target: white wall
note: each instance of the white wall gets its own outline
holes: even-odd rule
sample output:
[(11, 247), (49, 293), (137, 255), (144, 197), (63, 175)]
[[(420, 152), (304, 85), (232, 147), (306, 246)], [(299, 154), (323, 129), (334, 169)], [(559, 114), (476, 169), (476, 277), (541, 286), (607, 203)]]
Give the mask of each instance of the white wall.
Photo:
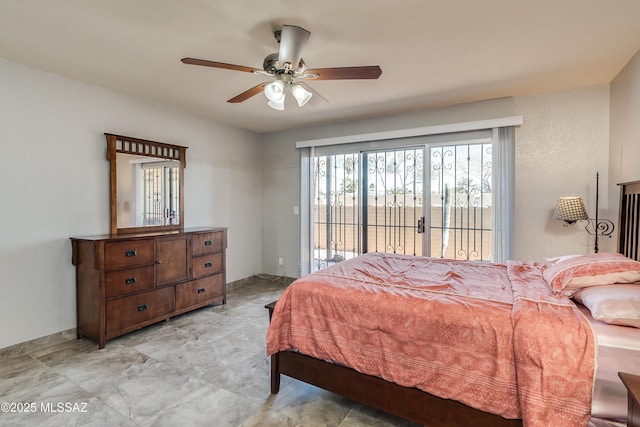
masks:
[[(299, 205), (299, 157), (294, 145), (296, 141), (462, 122), (518, 115), (524, 115), (524, 124), (516, 130), (516, 175), (515, 246), (512, 256), (517, 259), (543, 261), (544, 257), (573, 253), (589, 253), (593, 248), (583, 228), (576, 226), (565, 228), (559, 223), (551, 221), (551, 214), (558, 196), (573, 194), (583, 196), (590, 214), (595, 207), (595, 172), (601, 172), (601, 208), (607, 206), (608, 139), (608, 115), (609, 95), (608, 84), (555, 93), (500, 99), (380, 118), (272, 133), (263, 136), (263, 246), (262, 265), (265, 273), (299, 276), (299, 217), (293, 216), (293, 207)], [(601, 250), (610, 250), (613, 241), (601, 241)], [(277, 262), (278, 255), (285, 259), (285, 267), (279, 267)]]
[[(552, 220), (552, 213), (558, 196), (582, 196), (590, 218), (595, 216), (595, 188), (596, 172), (600, 173), (599, 218), (616, 219), (615, 214), (608, 210), (608, 177), (609, 85), (600, 85), (559, 92), (515, 98), (517, 112), (524, 116), (524, 124), (516, 130), (516, 193), (514, 259), (543, 261), (545, 257), (564, 255), (574, 253), (589, 253), (593, 251), (593, 237), (584, 232), (584, 222), (565, 228), (561, 222)], [(599, 238), (600, 252), (615, 250), (615, 238)]]
[(109, 173), (104, 132), (108, 132), (188, 146), (185, 174), (185, 226), (229, 226), (227, 281), (232, 281), (262, 272), (259, 212), (261, 208), (261, 174), (260, 147), (256, 134), (188, 115), (171, 109), (5, 61), (0, 59), (0, 150), (3, 160), (0, 179), (0, 348), (26, 341), (75, 327), (75, 279), (69, 236), (95, 235), (109, 232)]
[[(610, 152), (611, 161), (610, 166), (610, 188), (617, 196), (619, 189), (615, 188), (617, 183), (633, 181), (640, 179), (640, 86), (640, 50), (614, 79), (611, 84), (611, 107)], [(611, 209), (617, 211), (619, 201), (616, 197), (609, 201)]]

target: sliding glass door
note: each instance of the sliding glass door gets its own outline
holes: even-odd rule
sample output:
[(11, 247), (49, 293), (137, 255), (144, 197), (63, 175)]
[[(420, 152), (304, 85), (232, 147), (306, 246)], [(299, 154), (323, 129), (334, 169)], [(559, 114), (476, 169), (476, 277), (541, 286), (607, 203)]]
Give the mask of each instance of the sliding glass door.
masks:
[(396, 143), (387, 148), (375, 143), (355, 144), (345, 147), (320, 150), (309, 157), (310, 185), (308, 205), (310, 209), (309, 240), (309, 271), (316, 271), (341, 261), (369, 252), (378, 252), (482, 261), (491, 261), (494, 217), (493, 210), (492, 136), (490, 131), (481, 134), (448, 136), (429, 139), (423, 137), (416, 146)]

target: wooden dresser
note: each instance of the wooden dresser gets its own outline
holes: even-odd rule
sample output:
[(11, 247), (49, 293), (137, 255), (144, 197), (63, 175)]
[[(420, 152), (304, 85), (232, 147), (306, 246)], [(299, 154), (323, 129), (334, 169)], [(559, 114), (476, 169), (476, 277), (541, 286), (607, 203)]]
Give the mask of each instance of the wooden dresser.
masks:
[(76, 267), (77, 325), (78, 338), (85, 337), (96, 341), (102, 349), (108, 340), (182, 313), (215, 303), (226, 303), (225, 253), (227, 245), (227, 228), (191, 228), (177, 231), (96, 236), (71, 238), (72, 246), (72, 262)]

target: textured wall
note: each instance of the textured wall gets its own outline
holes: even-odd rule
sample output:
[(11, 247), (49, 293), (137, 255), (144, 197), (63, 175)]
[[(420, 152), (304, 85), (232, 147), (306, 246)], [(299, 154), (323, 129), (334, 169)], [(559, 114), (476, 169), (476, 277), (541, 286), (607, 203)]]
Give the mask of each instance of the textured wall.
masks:
[[(595, 185), (596, 173), (600, 172), (600, 217), (611, 217), (608, 207), (608, 149), (609, 93), (608, 84), (552, 93), (515, 98), (518, 112), (524, 116), (524, 125), (516, 130), (516, 173), (515, 250), (513, 256), (517, 259), (528, 259), (541, 260), (545, 257), (576, 253), (588, 253), (593, 251), (593, 239), (584, 230), (584, 222), (565, 228), (561, 223), (550, 218), (558, 196), (583, 196), (587, 211), (591, 217), (595, 216)], [(610, 250), (614, 248), (615, 239), (600, 239), (600, 251)]]
[(3, 197), (0, 227), (0, 280), (3, 286), (0, 301), (0, 348), (76, 327), (75, 292), (75, 273), (71, 261), (70, 236), (94, 235), (109, 232), (109, 164), (105, 157), (106, 147), (104, 132), (109, 132), (188, 146), (185, 174), (185, 226), (229, 226), (228, 281), (236, 280), (260, 272), (260, 228), (259, 213), (261, 209), (260, 148), (255, 134), (190, 116), (174, 110), (61, 77), (0, 60), (0, 136), (4, 165), (0, 170), (0, 193)]
[[(609, 96), (608, 84), (553, 93), (500, 99), (355, 122), (337, 123), (325, 126), (274, 133), (263, 136), (263, 269), (265, 273), (299, 276), (300, 233), (299, 218), (292, 214), (293, 207), (300, 204), (299, 171), (299, 156), (295, 147), (296, 141), (351, 135), (522, 115), (525, 123), (516, 129), (516, 196), (514, 249), (512, 256), (517, 259), (542, 261), (545, 257), (571, 253), (587, 253), (592, 251), (592, 241), (581, 226), (565, 227), (550, 218), (558, 196), (573, 194), (583, 196), (590, 215), (595, 207), (595, 173), (599, 171), (603, 179), (601, 183), (601, 216), (605, 217), (607, 203)], [(613, 246), (613, 241), (602, 241), (601, 251)], [(285, 266), (277, 266), (277, 256), (283, 256)]]
[[(640, 167), (638, 163), (640, 155), (640, 50), (614, 79), (611, 84), (611, 108), (610, 143), (610, 191), (617, 193), (616, 183), (640, 180)], [(618, 198), (609, 201), (610, 209), (618, 211)]]

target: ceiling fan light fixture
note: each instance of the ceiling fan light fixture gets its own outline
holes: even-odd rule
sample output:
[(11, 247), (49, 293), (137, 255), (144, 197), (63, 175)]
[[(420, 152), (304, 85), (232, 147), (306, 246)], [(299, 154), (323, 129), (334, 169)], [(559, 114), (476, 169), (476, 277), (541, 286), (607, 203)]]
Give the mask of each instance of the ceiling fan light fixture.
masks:
[(311, 33), (300, 26), (292, 25), (284, 25), (279, 29), (274, 30), (274, 35), (279, 45), (278, 51), (267, 55), (263, 61), (263, 70), (240, 65), (187, 57), (181, 59), (181, 63), (243, 72), (272, 77), (275, 81), (270, 83), (264, 82), (255, 86), (226, 101), (233, 104), (243, 102), (263, 91), (273, 107), (277, 109), (283, 109), (285, 94), (288, 87), (300, 107), (304, 105), (314, 96), (314, 101), (328, 102), (325, 98), (305, 83), (297, 84), (293, 83), (293, 79), (344, 80), (378, 79), (382, 73), (379, 65), (320, 68), (308, 69), (302, 56)]
[(276, 80), (271, 83), (267, 84), (264, 89), (265, 96), (269, 99), (270, 102), (279, 103), (284, 103), (284, 91), (285, 87), (284, 83), (280, 80)]
[(304, 106), (312, 97), (312, 93), (308, 91), (302, 86), (295, 83), (291, 85), (291, 91), (297, 102), (300, 107)]
[(280, 110), (280, 111), (284, 110), (284, 96), (281, 101), (277, 102), (278, 101), (268, 101), (268, 106), (276, 110)]

